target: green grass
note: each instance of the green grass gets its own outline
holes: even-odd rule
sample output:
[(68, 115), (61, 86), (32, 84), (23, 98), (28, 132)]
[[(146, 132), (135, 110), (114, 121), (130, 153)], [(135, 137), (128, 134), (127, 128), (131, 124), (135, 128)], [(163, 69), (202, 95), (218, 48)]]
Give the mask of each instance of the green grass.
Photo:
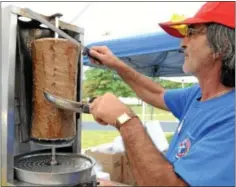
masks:
[(115, 137), (119, 136), (119, 132), (117, 131), (105, 131), (87, 130), (82, 130), (82, 149), (84, 149), (90, 147), (96, 146), (101, 144), (108, 143), (113, 141)]
[[(150, 106), (147, 106), (145, 112), (146, 114), (150, 114), (148, 115), (146, 115), (145, 120), (153, 120), (168, 121), (175, 121), (176, 119), (172, 114), (172, 113), (159, 109), (155, 108), (153, 110), (153, 118), (151, 119), (151, 115), (152, 111)], [(142, 120), (142, 106), (138, 105), (133, 105), (129, 107), (141, 118)], [(85, 121), (94, 121), (92, 115), (88, 114), (82, 114), (82, 120)]]
[[(82, 130), (82, 149), (84, 149), (95, 146), (106, 143), (112, 142), (114, 139), (116, 137), (120, 135), (118, 131), (98, 131), (86, 130)], [(171, 141), (173, 134), (174, 133), (165, 133), (168, 141), (169, 142)]]

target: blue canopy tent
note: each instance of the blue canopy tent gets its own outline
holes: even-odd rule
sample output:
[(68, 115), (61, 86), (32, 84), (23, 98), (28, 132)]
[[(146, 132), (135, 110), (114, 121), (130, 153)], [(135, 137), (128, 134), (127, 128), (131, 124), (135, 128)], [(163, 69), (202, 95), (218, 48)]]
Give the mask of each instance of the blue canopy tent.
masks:
[[(165, 77), (182, 76), (186, 76), (182, 69), (182, 67), (184, 60), (184, 55), (180, 51), (180, 39), (171, 36), (165, 33), (151, 33), (149, 34), (141, 35), (132, 37), (128, 37), (98, 42), (91, 43), (86, 47), (97, 46), (106, 46), (110, 48), (112, 52), (126, 63), (135, 69), (139, 72), (147, 76), (152, 77), (158, 77), (160, 76)], [(98, 66), (91, 63), (87, 57), (84, 57), (83, 62), (84, 65), (93, 67), (104, 68), (103, 66)]]

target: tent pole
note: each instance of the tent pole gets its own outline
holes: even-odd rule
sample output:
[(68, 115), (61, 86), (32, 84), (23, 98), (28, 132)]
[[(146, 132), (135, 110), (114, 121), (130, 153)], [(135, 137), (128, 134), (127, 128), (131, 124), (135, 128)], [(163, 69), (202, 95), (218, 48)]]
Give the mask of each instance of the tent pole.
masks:
[(143, 100), (142, 102), (142, 120), (144, 123), (145, 119), (145, 104)]

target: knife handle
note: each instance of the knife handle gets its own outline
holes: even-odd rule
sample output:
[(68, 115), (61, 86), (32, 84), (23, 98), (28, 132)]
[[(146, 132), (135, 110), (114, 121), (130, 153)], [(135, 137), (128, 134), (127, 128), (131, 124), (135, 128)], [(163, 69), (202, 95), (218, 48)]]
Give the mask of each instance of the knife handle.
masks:
[[(84, 112), (82, 113), (90, 114), (90, 111), (89, 104), (84, 104), (83, 107), (82, 111)], [(97, 97), (92, 97), (89, 101), (88, 103), (92, 103)]]
[(91, 103), (98, 97), (92, 97), (89, 101), (89, 103)]
[(88, 104), (84, 104), (83, 107), (82, 112), (86, 114), (90, 114), (90, 109)]
[(84, 47), (83, 52), (83, 54), (82, 52), (83, 56), (87, 56), (95, 60), (100, 64), (98, 65), (102, 65), (101, 61), (95, 57), (91, 56), (90, 53), (90, 49), (88, 47)]

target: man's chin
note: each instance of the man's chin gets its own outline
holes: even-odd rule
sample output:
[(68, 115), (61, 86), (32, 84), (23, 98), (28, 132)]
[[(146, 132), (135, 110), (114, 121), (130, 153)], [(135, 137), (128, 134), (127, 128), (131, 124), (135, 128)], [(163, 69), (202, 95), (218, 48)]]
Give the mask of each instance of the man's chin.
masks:
[(194, 72), (187, 69), (188, 68), (183, 68), (183, 72), (189, 76), (196, 76)]
[(191, 72), (184, 64), (182, 68), (184, 73), (186, 74), (191, 73)]
[(188, 62), (185, 61), (182, 67), (183, 72), (186, 74), (193, 74), (194, 72), (192, 67), (190, 66), (188, 66)]

